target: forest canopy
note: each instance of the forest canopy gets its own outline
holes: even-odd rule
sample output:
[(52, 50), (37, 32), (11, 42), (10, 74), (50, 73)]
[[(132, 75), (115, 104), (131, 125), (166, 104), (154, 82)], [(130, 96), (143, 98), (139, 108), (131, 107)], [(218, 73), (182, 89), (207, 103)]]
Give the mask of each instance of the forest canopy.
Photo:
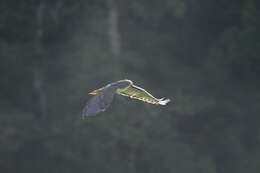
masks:
[[(156, 0), (52, 0), (28, 1), (1, 0), (0, 5), (0, 107), (0, 172), (10, 173), (17, 172), (48, 172), (52, 173), (61, 172), (106, 172), (143, 173), (173, 172), (186, 173), (190, 172), (209, 173), (256, 173), (260, 171), (260, 154), (259, 147), (260, 137), (259, 118), (260, 110), (260, 19), (259, 2), (254, 0), (164, 0), (160, 1)], [(88, 92), (120, 79), (129, 79), (149, 90), (156, 96), (164, 96), (173, 100), (166, 106), (156, 106), (133, 100), (117, 97), (107, 111), (96, 116), (82, 121), (81, 114), (84, 106), (91, 97)]]

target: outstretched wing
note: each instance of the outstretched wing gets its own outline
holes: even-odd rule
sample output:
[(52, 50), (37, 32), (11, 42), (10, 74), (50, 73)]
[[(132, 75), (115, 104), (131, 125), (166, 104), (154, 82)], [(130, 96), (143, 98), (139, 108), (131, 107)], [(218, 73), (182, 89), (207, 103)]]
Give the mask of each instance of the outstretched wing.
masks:
[(100, 92), (90, 99), (86, 105), (83, 110), (83, 119), (89, 116), (94, 116), (100, 112), (102, 112), (106, 110), (108, 108), (112, 101), (115, 93), (115, 89), (110, 87), (106, 88), (105, 88), (102, 90)]
[(162, 97), (162, 99), (158, 99), (153, 96), (145, 90), (144, 89), (139, 87), (132, 84), (130, 85), (124, 89), (118, 90), (117, 93), (121, 95), (136, 99), (149, 103), (154, 104), (166, 105), (170, 100), (171, 99), (165, 99), (165, 101)]

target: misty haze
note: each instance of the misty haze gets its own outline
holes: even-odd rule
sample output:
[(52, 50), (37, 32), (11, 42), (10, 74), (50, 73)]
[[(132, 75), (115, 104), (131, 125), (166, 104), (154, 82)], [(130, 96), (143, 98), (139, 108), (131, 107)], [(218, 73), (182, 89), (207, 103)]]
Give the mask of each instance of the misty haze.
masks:
[[(0, 5), (0, 127), (0, 173), (161, 173), (260, 173), (260, 168), (260, 18), (260, 1), (252, 0), (124, 0), (51, 0), (29, 1), (1, 0)], [(116, 95), (107, 110), (82, 120), (83, 108), (92, 97), (89, 92), (121, 79), (130, 79), (138, 86), (144, 88), (156, 98), (168, 98), (172, 101), (165, 105), (154, 105), (138, 100)]]

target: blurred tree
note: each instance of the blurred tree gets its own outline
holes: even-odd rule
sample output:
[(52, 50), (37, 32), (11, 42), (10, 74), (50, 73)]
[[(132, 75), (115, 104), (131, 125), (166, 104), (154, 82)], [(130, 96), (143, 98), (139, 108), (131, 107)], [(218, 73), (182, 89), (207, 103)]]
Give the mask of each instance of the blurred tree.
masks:
[(108, 28), (109, 42), (111, 49), (111, 51), (114, 56), (118, 56), (120, 52), (121, 43), (120, 42), (120, 34), (118, 26), (119, 15), (118, 12), (117, 5), (115, 0), (108, 0)]
[[(224, 172), (234, 173), (241, 172), (257, 172), (259, 137), (259, 57), (259, 3), (253, 0), (233, 0), (229, 1), (209, 0), (190, 1), (170, 0), (161, 1), (151, 0), (128, 1), (105, 0), (64, 0), (26, 1), (2, 0), (0, 4), (0, 76), (1, 74), (0, 91), (0, 172), (87, 172), (186, 172), (205, 172), (209, 173)], [(166, 107), (158, 107), (137, 103), (138, 101), (115, 99), (115, 104), (105, 113), (84, 121), (80, 120), (80, 112), (86, 101), (88, 91), (119, 78), (128, 78), (145, 86), (155, 94), (169, 95), (173, 102)], [(45, 118), (40, 119), (40, 114), (46, 114)]]

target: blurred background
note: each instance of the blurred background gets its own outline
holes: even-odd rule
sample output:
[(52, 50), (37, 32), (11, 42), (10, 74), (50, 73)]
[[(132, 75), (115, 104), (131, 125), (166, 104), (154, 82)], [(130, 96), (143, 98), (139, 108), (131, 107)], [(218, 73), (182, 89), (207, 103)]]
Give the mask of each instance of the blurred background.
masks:
[[(174, 173), (256, 173), (260, 172), (260, 115), (260, 21), (259, 0), (129, 0), (122, 1), (115, 0), (0, 0), (0, 172), (5, 173), (58, 173), (84, 172), (93, 173)], [(85, 120), (81, 120), (81, 112), (86, 103), (91, 97), (88, 92), (115, 81), (128, 78), (137, 85), (146, 89), (158, 98), (165, 97), (173, 100), (166, 106), (157, 106), (118, 96), (106, 112)]]

